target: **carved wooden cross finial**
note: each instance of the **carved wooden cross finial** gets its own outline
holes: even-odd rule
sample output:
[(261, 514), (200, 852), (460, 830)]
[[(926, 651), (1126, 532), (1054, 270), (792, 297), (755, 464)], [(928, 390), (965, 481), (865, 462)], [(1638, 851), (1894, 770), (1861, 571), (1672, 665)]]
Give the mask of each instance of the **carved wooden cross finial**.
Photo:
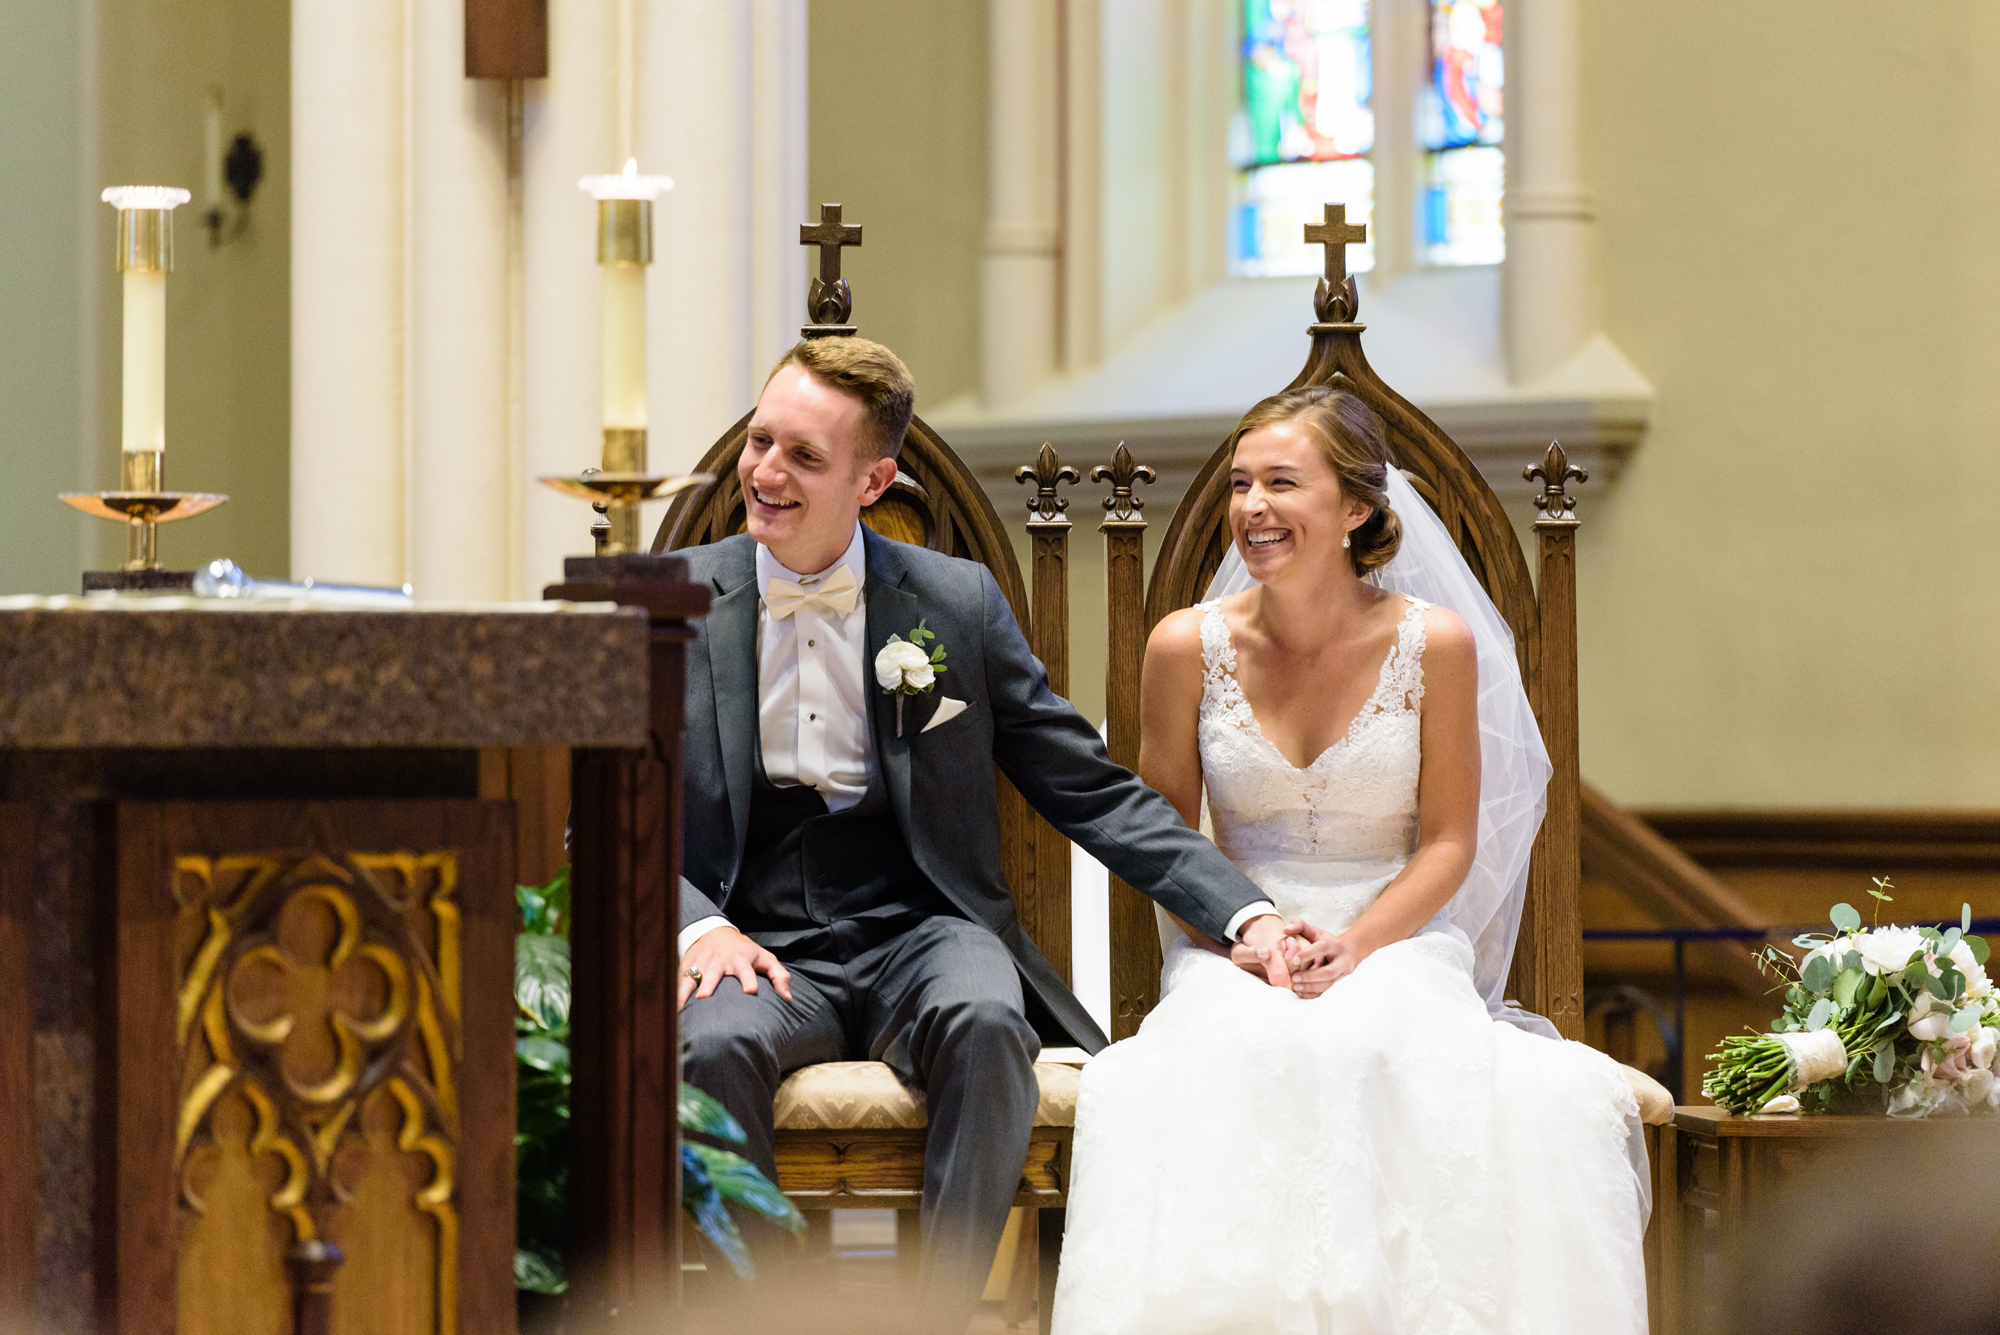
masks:
[(1529, 481), (1541, 481), (1543, 486), (1533, 499), (1540, 516), (1535, 523), (1575, 523), (1574, 498), (1567, 493), (1567, 484), (1571, 482), (1583, 483), (1588, 480), (1587, 469), (1569, 464), (1566, 453), (1558, 442), (1551, 442), (1542, 463), (1524, 468), (1522, 477)]
[(1307, 244), (1321, 244), (1325, 249), (1324, 274), (1315, 292), (1315, 309), (1321, 323), (1351, 323), (1358, 310), (1358, 299), (1352, 277), (1346, 272), (1345, 249), (1346, 245), (1366, 242), (1367, 226), (1360, 224), (1349, 224), (1345, 218), (1345, 204), (1328, 202), (1324, 207), (1323, 222), (1305, 224), (1304, 239)]
[(1348, 277), (1345, 261), (1345, 245), (1366, 242), (1367, 226), (1360, 224), (1350, 224), (1345, 221), (1345, 204), (1329, 203), (1324, 205), (1323, 222), (1305, 224), (1304, 237), (1307, 244), (1319, 244), (1325, 247), (1325, 278), (1329, 286), (1338, 287)]
[(1078, 470), (1072, 466), (1061, 464), (1051, 444), (1045, 442), (1040, 448), (1035, 466), (1021, 466), (1016, 471), (1017, 482), (1036, 484), (1036, 493), (1028, 502), (1030, 527), (1058, 526), (1069, 527), (1066, 513), (1070, 502), (1056, 492), (1060, 484), (1076, 484), (1081, 480)]
[(809, 285), (808, 310), (815, 325), (826, 329), (839, 328), (851, 334), (845, 327), (851, 313), (852, 299), (851, 286), (841, 275), (841, 252), (844, 247), (862, 245), (863, 228), (859, 225), (843, 224), (841, 204), (822, 204), (820, 223), (800, 225), (800, 244), (819, 247), (819, 272)]
[(800, 244), (819, 246), (819, 279), (830, 285), (841, 280), (841, 249), (848, 246), (860, 247), (864, 229), (859, 225), (843, 224), (842, 219), (843, 206), (837, 203), (821, 205), (821, 221), (816, 224), (800, 224)]

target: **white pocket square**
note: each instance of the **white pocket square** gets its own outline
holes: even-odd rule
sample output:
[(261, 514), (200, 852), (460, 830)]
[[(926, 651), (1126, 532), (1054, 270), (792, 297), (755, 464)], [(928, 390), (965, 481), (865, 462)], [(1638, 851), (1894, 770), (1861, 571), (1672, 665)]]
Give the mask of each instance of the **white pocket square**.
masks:
[(955, 718), (967, 708), (967, 701), (949, 697), (942, 697), (934, 714), (921, 731), (926, 733)]

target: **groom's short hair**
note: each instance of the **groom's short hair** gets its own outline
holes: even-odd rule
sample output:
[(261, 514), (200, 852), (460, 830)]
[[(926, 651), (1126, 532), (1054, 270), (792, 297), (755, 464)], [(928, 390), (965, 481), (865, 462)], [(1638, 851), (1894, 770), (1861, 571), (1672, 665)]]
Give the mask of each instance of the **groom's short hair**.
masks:
[(914, 380), (904, 363), (888, 348), (871, 340), (848, 336), (801, 340), (788, 350), (772, 370), (766, 384), (787, 366), (797, 365), (819, 379), (855, 395), (864, 404), (876, 459), (898, 457), (914, 412)]

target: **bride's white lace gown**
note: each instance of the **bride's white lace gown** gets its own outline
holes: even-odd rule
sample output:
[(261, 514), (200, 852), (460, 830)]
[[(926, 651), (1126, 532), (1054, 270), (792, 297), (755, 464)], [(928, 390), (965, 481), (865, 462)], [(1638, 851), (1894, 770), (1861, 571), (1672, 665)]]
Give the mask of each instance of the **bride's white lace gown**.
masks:
[[(1108, 1049), (1085, 1068), (1078, 1111), (1074, 1174), (1053, 1327), (1057, 1335), (1193, 1335), (1197, 1332), (1509, 1332), (1593, 1335), (1646, 1330), (1641, 1242), (1647, 1198), (1627, 1150), (1638, 1109), (1618, 1067), (1594, 1049), (1537, 1036), (1491, 1018), (1471, 979), (1472, 950), (1463, 935), (1442, 924), (1378, 951), (1320, 997), (1302, 1001), (1181, 940), (1166, 955), (1161, 1002), (1135, 1036)], [(1425, 605), (1413, 600), (1371, 698), (1343, 739), (1301, 770), (1264, 737), (1234, 677), (1235, 655), (1218, 605), (1203, 607), (1204, 688), (1198, 738), (1215, 841), (1286, 913), (1337, 931), (1354, 922), (1403, 866), (1416, 840)]]

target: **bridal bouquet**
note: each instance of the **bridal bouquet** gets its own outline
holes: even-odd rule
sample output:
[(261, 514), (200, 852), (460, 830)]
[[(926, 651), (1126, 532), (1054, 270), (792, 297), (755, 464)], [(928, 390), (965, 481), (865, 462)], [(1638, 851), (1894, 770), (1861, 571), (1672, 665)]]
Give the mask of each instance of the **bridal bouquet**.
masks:
[[(2000, 1108), (2000, 1070), (1996, 1070), (1996, 1049), (2000, 1049), (2000, 1003), (1983, 968), (1990, 954), (1985, 939), (1970, 934), (1970, 906), (1963, 908), (1960, 926), (1946, 929), (1876, 925), (1864, 930), (1857, 910), (1844, 902), (1831, 909), (1832, 934), (1806, 934), (1794, 939), (1807, 952), (1797, 963), (1773, 946), (1758, 956), (1759, 969), (1788, 981), (1785, 1009), (1768, 1034), (1725, 1037), (1701, 1089), (1732, 1113), (1880, 1108), (1899, 1118)], [(1890, 901), (1888, 882), (1880, 879), (1869, 893), (1880, 902)]]

